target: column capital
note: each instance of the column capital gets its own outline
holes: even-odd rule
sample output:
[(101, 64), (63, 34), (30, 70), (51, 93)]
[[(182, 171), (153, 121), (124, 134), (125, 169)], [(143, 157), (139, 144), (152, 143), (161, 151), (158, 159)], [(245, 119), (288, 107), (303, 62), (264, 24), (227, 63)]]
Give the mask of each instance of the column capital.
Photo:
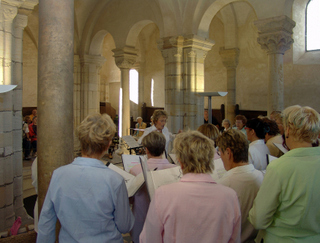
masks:
[(268, 54), (284, 54), (286, 50), (290, 49), (291, 45), (294, 41), (291, 36), (293, 32), (292, 31), (296, 23), (288, 17), (284, 15), (265, 19), (258, 20), (254, 22), (255, 25), (258, 29), (259, 36), (257, 40), (260, 45), (262, 49), (266, 50)]
[(27, 25), (28, 21), (28, 17), (25, 15), (21, 14), (17, 14), (17, 16), (15, 18), (14, 27), (16, 28), (20, 28), (18, 29), (24, 30), (24, 29)]
[(136, 63), (138, 55), (137, 57), (137, 55), (138, 51), (133, 47), (129, 46), (125, 46), (124, 48), (119, 48), (111, 50), (113, 51), (116, 64), (120, 69), (130, 69), (134, 67)]
[(215, 43), (213, 40), (208, 39), (195, 35), (191, 34), (193, 35), (186, 35), (184, 38), (184, 48), (189, 48), (202, 50), (206, 52), (210, 51)]
[(221, 47), (219, 53), (222, 59), (223, 65), (227, 68), (236, 68), (238, 64), (239, 59), (239, 55), (240, 51), (238, 48), (226, 49), (224, 48), (226, 47)]
[(1, 6), (3, 15), (3, 21), (6, 22), (12, 22), (13, 20), (16, 16), (18, 12), (18, 10), (16, 6), (13, 6), (8, 4), (4, 2), (2, 4), (1, 2)]

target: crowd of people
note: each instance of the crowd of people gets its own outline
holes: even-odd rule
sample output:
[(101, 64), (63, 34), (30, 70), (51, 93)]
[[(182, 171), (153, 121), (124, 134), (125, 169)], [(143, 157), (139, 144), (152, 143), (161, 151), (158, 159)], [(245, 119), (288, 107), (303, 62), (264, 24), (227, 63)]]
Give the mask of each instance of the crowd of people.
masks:
[[(60, 242), (123, 242), (121, 234), (130, 231), (134, 243), (181, 242), (238, 242), (275, 243), (303, 242), (313, 243), (320, 242), (320, 151), (318, 139), (320, 138), (320, 114), (310, 107), (292, 106), (281, 112), (273, 112), (269, 118), (261, 117), (247, 120), (242, 114), (235, 117), (235, 126), (228, 120), (222, 121), (223, 131), (211, 124), (205, 124), (199, 127), (197, 131), (181, 131), (176, 135), (171, 134), (166, 126), (167, 112), (158, 110), (153, 115), (153, 125), (145, 130), (138, 140), (145, 148), (149, 170), (163, 170), (177, 166), (181, 167), (183, 175), (179, 182), (162, 186), (157, 189), (150, 202), (145, 185), (130, 199), (128, 196), (124, 180), (121, 176), (104, 165), (101, 159), (107, 152), (115, 132), (114, 124), (108, 115), (95, 114), (87, 117), (78, 127), (78, 135), (81, 145), (81, 157), (76, 158), (71, 164), (61, 167), (54, 171), (40, 216), (37, 242), (55, 242), (55, 223), (59, 219), (61, 226), (59, 237)], [(169, 141), (173, 141), (173, 151), (178, 159), (178, 164), (171, 164), (163, 155), (168, 149)], [(129, 172), (136, 176), (141, 173), (141, 166), (137, 165)], [(217, 175), (218, 161), (223, 164), (224, 172)], [(270, 162), (267, 158), (267, 154), (278, 158)], [(281, 150), (281, 145), (289, 151)]]

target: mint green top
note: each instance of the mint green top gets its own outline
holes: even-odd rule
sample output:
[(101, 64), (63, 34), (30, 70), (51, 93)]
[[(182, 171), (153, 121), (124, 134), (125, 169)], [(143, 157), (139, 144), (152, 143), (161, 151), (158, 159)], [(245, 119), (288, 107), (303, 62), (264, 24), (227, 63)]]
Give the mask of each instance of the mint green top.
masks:
[(303, 243), (320, 243), (320, 147), (314, 147), (312, 148), (299, 148), (291, 150), (278, 159), (268, 165), (265, 177), (255, 200), (252, 208), (249, 213), (249, 220), (256, 229), (261, 229), (258, 236), (263, 238), (265, 243), (290, 243), (296, 242)]

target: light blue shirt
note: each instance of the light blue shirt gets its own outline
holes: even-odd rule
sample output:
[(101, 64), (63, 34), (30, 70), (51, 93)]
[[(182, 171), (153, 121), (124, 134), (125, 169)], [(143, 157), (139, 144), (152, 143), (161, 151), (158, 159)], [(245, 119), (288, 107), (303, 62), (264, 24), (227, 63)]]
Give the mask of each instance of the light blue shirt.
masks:
[(115, 172), (110, 169), (102, 162), (96, 159), (78, 157), (71, 164), (61, 167), (55, 170), (52, 176), (49, 188), (41, 211), (37, 241), (39, 243), (46, 243), (55, 242), (55, 229), (57, 217), (61, 224), (59, 236), (59, 242), (84, 242), (99, 243), (103, 242), (114, 243), (123, 243), (123, 239), (121, 233), (129, 232), (134, 223), (134, 218), (130, 210), (128, 197), (126, 187), (123, 178)]

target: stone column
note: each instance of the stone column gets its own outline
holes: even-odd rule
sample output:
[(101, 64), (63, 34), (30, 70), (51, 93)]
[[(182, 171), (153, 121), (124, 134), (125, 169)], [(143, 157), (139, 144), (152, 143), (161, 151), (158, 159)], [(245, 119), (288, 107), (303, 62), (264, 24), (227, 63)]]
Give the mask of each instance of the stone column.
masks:
[(212, 41), (193, 35), (183, 37), (181, 36), (164, 38), (158, 41), (158, 48), (161, 50), (165, 60), (165, 92), (166, 96), (165, 109), (168, 113), (169, 117), (167, 126), (171, 132), (176, 133), (180, 129), (195, 129), (203, 123), (204, 102), (202, 97), (197, 96), (196, 93), (204, 91), (204, 61), (206, 54), (212, 47), (214, 43)]
[(81, 121), (90, 114), (100, 112), (100, 71), (102, 66), (106, 59), (104, 57), (95, 55), (86, 55), (81, 58), (81, 114), (80, 112)]
[(222, 47), (219, 52), (222, 59), (222, 61), (224, 65), (227, 69), (227, 91), (228, 93), (226, 99), (227, 99), (225, 108), (226, 118), (233, 122), (235, 117), (236, 94), (236, 68), (238, 64), (239, 55), (240, 51), (238, 48), (226, 49)]
[(291, 44), (293, 43), (292, 34), (292, 30), (296, 23), (287, 16), (279, 16), (275, 17), (266, 19), (258, 20), (254, 22), (258, 29), (259, 36), (257, 40), (260, 45), (262, 49), (266, 50), (268, 57), (269, 78), (268, 87), (268, 105), (267, 109), (268, 115), (275, 110), (282, 111), (284, 108), (284, 89), (283, 66), (283, 56), (286, 50), (290, 49)]
[(184, 118), (184, 124), (183, 129), (190, 129), (194, 130), (203, 124), (204, 110), (204, 100), (202, 96), (195, 95), (199, 92), (204, 92), (204, 83), (205, 85), (204, 76), (204, 61), (206, 57), (207, 53), (211, 49), (215, 42), (195, 35), (190, 35), (185, 37), (184, 44), (184, 77), (183, 75), (184, 83), (184, 98), (183, 98), (185, 106), (184, 110), (186, 111)]
[(10, 5), (5, 3), (1, 3), (1, 23), (2, 25), (0, 31), (0, 39), (1, 43), (0, 52), (0, 60), (1, 64), (0, 67), (0, 85), (2, 84), (6, 85), (10, 85), (12, 81), (12, 56), (13, 46), (12, 48), (13, 40), (13, 21), (17, 14), (18, 8), (15, 6)]
[(165, 109), (168, 114), (168, 119), (167, 126), (170, 132), (177, 132), (178, 130), (183, 128), (183, 117), (184, 115), (182, 83), (183, 81), (183, 43), (184, 39), (181, 35), (177, 37), (169, 37), (158, 40), (158, 47), (162, 53), (165, 61)]
[[(119, 124), (119, 135), (122, 136), (130, 135), (130, 113), (129, 78), (129, 73), (130, 69), (134, 67), (137, 59), (137, 50), (133, 47), (126, 46), (122, 49), (113, 49), (116, 65), (121, 69), (121, 76), (120, 93), (122, 91), (122, 110), (119, 106), (119, 117), (121, 121), (122, 119), (122, 124)], [(120, 130), (120, 125), (121, 127), (121, 133)]]
[(39, 2), (39, 40), (38, 63), (38, 183), (39, 212), (40, 211), (47, 191), (53, 170), (63, 165), (70, 163), (73, 159), (73, 86), (74, 50), (73, 46), (74, 36), (74, 0), (48, 0)]

